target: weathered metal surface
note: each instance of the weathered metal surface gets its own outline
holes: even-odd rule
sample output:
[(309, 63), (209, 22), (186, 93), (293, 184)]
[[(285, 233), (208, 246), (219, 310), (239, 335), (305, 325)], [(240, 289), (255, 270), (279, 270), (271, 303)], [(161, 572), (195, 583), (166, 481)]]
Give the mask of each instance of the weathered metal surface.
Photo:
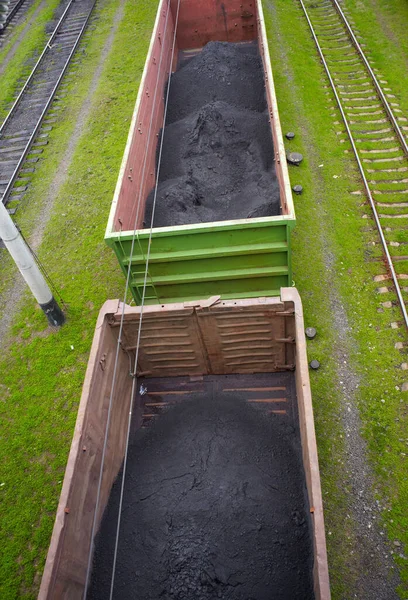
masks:
[[(202, 386), (206, 377), (213, 378), (215, 374), (249, 373), (248, 385), (241, 384), (240, 389), (248, 388), (248, 399), (270, 399), (270, 409), (293, 418), (289, 405), (276, 401), (287, 396), (265, 388), (286, 387), (281, 379), (279, 384), (272, 378), (268, 387), (266, 380), (269, 373), (284, 367), (281, 362), (287, 362), (285, 380), (295, 377), (303, 460), (313, 528), (314, 560), (314, 583), (316, 600), (330, 600), (330, 595), (320, 481), (301, 302), (295, 288), (281, 289), (280, 297), (230, 301), (220, 301), (215, 298), (205, 301), (145, 307), (143, 319), (146, 326), (140, 347), (138, 373), (149, 390), (149, 376), (183, 377), (193, 388)], [(122, 312), (118, 301), (109, 301), (102, 307), (97, 323), (74, 434), (39, 596), (40, 600), (81, 599), (83, 594), (90, 548), (102, 450), (107, 424), (107, 415), (114, 368), (114, 358)], [(136, 342), (140, 308), (125, 307), (122, 346), (118, 367), (101, 492), (97, 523), (100, 519), (107, 502), (112, 484), (119, 470), (125, 450), (125, 441), (131, 389), (129, 366)], [(147, 414), (155, 414), (157, 408), (151, 405), (144, 415), (138, 394), (133, 411), (135, 427), (143, 426)], [(190, 359), (180, 364), (175, 347), (181, 340), (186, 341), (184, 359), (191, 357), (196, 364), (192, 365)], [(258, 351), (263, 353), (262, 359), (249, 365), (248, 359)], [(237, 369), (233, 354), (245, 360)], [(260, 371), (267, 373), (258, 379), (250, 375)], [(175, 380), (173, 391), (181, 392)], [(148, 403), (156, 403), (154, 392)], [(289, 371), (295, 365), (294, 375)]]

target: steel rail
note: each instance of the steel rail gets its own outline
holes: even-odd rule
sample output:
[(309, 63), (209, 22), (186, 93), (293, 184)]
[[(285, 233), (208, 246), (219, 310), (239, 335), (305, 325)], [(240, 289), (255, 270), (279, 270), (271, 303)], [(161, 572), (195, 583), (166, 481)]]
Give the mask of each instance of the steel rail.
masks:
[(0, 29), (0, 35), (2, 35), (5, 31), (10, 22), (23, 4), (27, 1), (25, 0), (19, 0), (7, 16), (6, 19), (2, 25)]
[(47, 42), (41, 54), (31, 72), (24, 85), (13, 104), (0, 127), (0, 137), (5, 127), (8, 123), (11, 117), (14, 113), (23, 95), (26, 91), (28, 87), (36, 73), (39, 67), (45, 56), (51, 48), (51, 44), (58, 32), (60, 28), (66, 17), (68, 11), (75, 0), (70, 0), (63, 14), (57, 24), (53, 32)]
[(365, 66), (371, 77), (380, 100), (384, 106), (389, 119), (390, 120), (395, 132), (399, 139), (405, 154), (408, 158), (408, 144), (389, 103), (374, 72), (369, 63), (346, 17), (337, 0), (331, 0), (334, 6), (347, 30), (356, 49), (364, 63)]
[(319, 42), (304, 4), (303, 0), (299, 0), (306, 18), (321, 59), (337, 102), (353, 150), (364, 185), (365, 190), (373, 213), (376, 225), (384, 251), (396, 292), (403, 316), (406, 328), (408, 329), (408, 315), (402, 293), (387, 244), (375, 204), (355, 143), (348, 121), (339, 96)]
[[(1, 199), (1, 201), (5, 204), (11, 192), (20, 170), (25, 160), (31, 149), (31, 147), (40, 128), (48, 110), (55, 96), (57, 90), (62, 80), (74, 54), (80, 42), (88, 23), (97, 0), (94, 0), (88, 14), (66, 61), (55, 85), (49, 97), (39, 118), (29, 139), (17, 164), (6, 188)], [(64, 19), (68, 9), (75, 0), (71, 0), (59, 22), (58, 27), (60, 24), (62, 19)], [(48, 43), (54, 38), (55, 30)]]

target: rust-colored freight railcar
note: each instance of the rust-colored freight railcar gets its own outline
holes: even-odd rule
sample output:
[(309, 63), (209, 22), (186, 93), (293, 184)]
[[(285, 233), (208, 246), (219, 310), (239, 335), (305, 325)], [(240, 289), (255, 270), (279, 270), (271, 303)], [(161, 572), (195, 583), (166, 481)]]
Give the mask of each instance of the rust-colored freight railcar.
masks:
[[(313, 564), (314, 600), (330, 600), (330, 594), (320, 482), (301, 301), (291, 282), (290, 235), (295, 219), (260, 0), (161, 0), (138, 96), (107, 229), (106, 242), (112, 246), (126, 275), (130, 265), (130, 286), (136, 302), (148, 305), (141, 308), (121, 305), (118, 301), (108, 301), (102, 308), (97, 323), (58, 509), (39, 595), (40, 600), (76, 600), (85, 597), (95, 533), (101, 530), (102, 518), (125, 455), (130, 406), (133, 414), (132, 435), (153, 421), (163, 422), (178, 400), (181, 406), (205, 392), (215, 395), (232, 391), (259, 409), (268, 420), (279, 419), (293, 432), (299, 447), (302, 485), (307, 494), (300, 502), (303, 512), (310, 514), (308, 582)], [(163, 123), (167, 77), (191, 56), (198, 56), (207, 43), (216, 41), (255, 45), (263, 67), (267, 108), (274, 151), (274, 171), (279, 185), (280, 215), (159, 227), (143, 228), (145, 209), (156, 180), (157, 143)], [(136, 389), (130, 373), (138, 350)], [(120, 329), (120, 348), (117, 365), (115, 359)], [(145, 264), (149, 255), (145, 297)], [(281, 483), (282, 500), (289, 494)], [(256, 561), (256, 549), (251, 547)]]
[[(257, 45), (264, 76), (266, 103), (273, 142), (272, 158), (279, 189), (279, 211), (277, 215), (165, 226), (153, 227), (144, 304), (183, 301), (202, 298), (217, 293), (224, 299), (279, 295), (280, 288), (292, 284), (291, 261), (291, 231), (295, 223), (295, 217), (269, 54), (261, 0), (168, 0), (161, 0), (132, 120), (105, 236), (107, 244), (112, 247), (125, 274), (131, 264), (130, 287), (137, 304), (141, 304), (150, 232), (149, 222), (144, 229), (146, 201), (155, 185), (157, 144), (163, 123), (166, 87), (170, 71), (176, 71), (181, 60), (200, 52), (208, 42), (217, 41)], [(158, 201), (156, 214), (163, 209)], [(213, 202), (221, 202), (221, 198), (215, 197)], [(234, 219), (234, 209), (228, 219)], [(134, 244), (131, 257), (132, 239)]]
[[(280, 418), (294, 424), (300, 433), (303, 463), (312, 530), (314, 595), (316, 600), (330, 600), (330, 595), (321, 492), (301, 303), (296, 288), (281, 289), (281, 297), (230, 301), (220, 301), (217, 297), (204, 301), (145, 307), (137, 373), (149, 391), (145, 394), (137, 394), (134, 403), (135, 427), (143, 426), (161, 402), (166, 406), (176, 398), (208, 386), (218, 386), (237, 389), (251, 402), (264, 398), (268, 400), (268, 408)], [(101, 310), (96, 327), (72, 444), (39, 596), (40, 600), (78, 600), (83, 597), (86, 577), (102, 456), (122, 308), (118, 301), (107, 301)], [(99, 525), (115, 479), (123, 462), (132, 385), (132, 379), (129, 375), (129, 360), (133, 361), (141, 312), (139, 308), (125, 307), (122, 346), (119, 357), (97, 518)], [(180, 345), (183, 340), (183, 353), (175, 361), (174, 344)], [(279, 390), (274, 404), (274, 389)]]

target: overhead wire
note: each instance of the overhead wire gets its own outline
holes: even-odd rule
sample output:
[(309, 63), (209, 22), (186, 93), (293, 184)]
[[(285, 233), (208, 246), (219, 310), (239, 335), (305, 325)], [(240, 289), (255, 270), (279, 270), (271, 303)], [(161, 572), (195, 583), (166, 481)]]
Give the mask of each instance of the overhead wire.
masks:
[[(122, 347), (122, 337), (127, 296), (128, 295), (132, 264), (130, 259), (128, 267), (126, 281), (122, 305), (111, 388), (109, 399), (108, 410), (98, 483), (97, 494), (92, 524), (91, 537), (83, 599), (86, 600), (90, 578), (96, 528), (100, 501), (101, 489), (106, 452), (111, 420), (113, 400), (115, 391), (119, 354)], [(154, 214), (157, 195), (157, 188), (163, 140), (162, 136), (155, 186), (155, 192), (149, 238), (143, 289), (137, 341), (135, 355), (134, 371), (130, 374), (133, 378), (130, 398), (130, 402), (127, 431), (123, 473), (117, 531), (115, 541), (114, 563), (112, 569), (112, 574), (110, 592), (110, 599), (112, 598), (114, 586), (114, 580), (120, 525), (120, 512), (122, 507), (125, 471), (130, 435), (130, 429), (132, 414), (132, 408), (136, 387), (136, 373), (145, 298), (153, 225)], [(165, 124), (171, 76), (171, 67), (173, 62), (180, 1), (178, 0), (177, 13), (174, 28), (173, 40), (166, 99), (163, 121), (163, 129)], [(142, 185), (140, 185), (130, 253), (132, 258), (137, 234), (136, 226), (138, 222), (142, 198)], [(153, 126), (153, 111), (150, 120), (142, 170), (140, 181), (143, 182), (146, 170), (148, 150)], [(164, 50), (164, 44), (162, 44), (152, 105), (155, 107), (159, 83)], [(167, 9), (163, 34), (165, 40), (171, 9), (171, 0), (167, 0)]]
[(59, 289), (56, 285), (47, 271), (44, 265), (35, 251), (31, 246), (18, 225), (16, 224), (18, 230), (23, 240), (29, 249), (36, 263), (50, 287), (56, 297), (58, 297), (60, 302), (67, 311), (67, 307), (68, 308), (65, 302)]
[[(178, 0), (177, 9), (174, 26), (172, 49), (170, 62), (169, 77), (167, 85), (163, 119), (163, 126), (158, 157), (155, 183), (153, 204), (150, 227), (146, 260), (142, 297), (139, 320), (138, 331), (135, 353), (134, 369), (131, 396), (131, 404), (129, 413), (122, 475), (117, 524), (111, 580), (110, 600), (113, 598), (114, 585), (117, 557), (119, 543), (121, 516), (123, 501), (128, 452), (130, 436), (130, 432), (132, 416), (132, 405), (136, 388), (136, 374), (140, 345), (141, 333), (147, 281), (154, 219), (156, 205), (160, 170), (164, 138), (165, 136), (165, 127), (170, 89), (177, 28), (180, 4), (180, 0)], [(169, 3), (169, 13), (171, 9)]]

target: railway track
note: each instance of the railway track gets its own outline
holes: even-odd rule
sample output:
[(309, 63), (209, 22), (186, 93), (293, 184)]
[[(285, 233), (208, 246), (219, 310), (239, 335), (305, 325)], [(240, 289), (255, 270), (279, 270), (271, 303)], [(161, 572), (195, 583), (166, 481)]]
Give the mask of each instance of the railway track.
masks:
[(395, 290), (405, 325), (408, 329), (408, 316), (407, 312), (408, 292), (408, 269), (408, 119), (403, 115), (386, 83), (376, 75), (359, 43), (347, 18), (337, 0), (299, 0), (312, 34), (335, 96), (358, 166), (384, 251), (387, 274), (378, 276), (377, 281), (391, 282), (395, 288), (386, 286), (380, 288), (381, 292), (390, 294)]
[(2, 0), (0, 3), (0, 35), (1, 37), (7, 29), (14, 24), (20, 13), (21, 9), (26, 8), (30, 5), (30, 0), (11, 0), (9, 3), (8, 0)]
[[(26, 162), (35, 163), (47, 142), (45, 134), (38, 138), (38, 134), (61, 81), (67, 69), (89, 21), (96, 0), (70, 0), (38, 60), (0, 128), (0, 199), (6, 206), (11, 199), (18, 201), (26, 189), (27, 185), (14, 186)], [(24, 170), (32, 171), (32, 164)], [(20, 179), (18, 184), (24, 184), (26, 180)], [(14, 206), (9, 212), (15, 212)]]

